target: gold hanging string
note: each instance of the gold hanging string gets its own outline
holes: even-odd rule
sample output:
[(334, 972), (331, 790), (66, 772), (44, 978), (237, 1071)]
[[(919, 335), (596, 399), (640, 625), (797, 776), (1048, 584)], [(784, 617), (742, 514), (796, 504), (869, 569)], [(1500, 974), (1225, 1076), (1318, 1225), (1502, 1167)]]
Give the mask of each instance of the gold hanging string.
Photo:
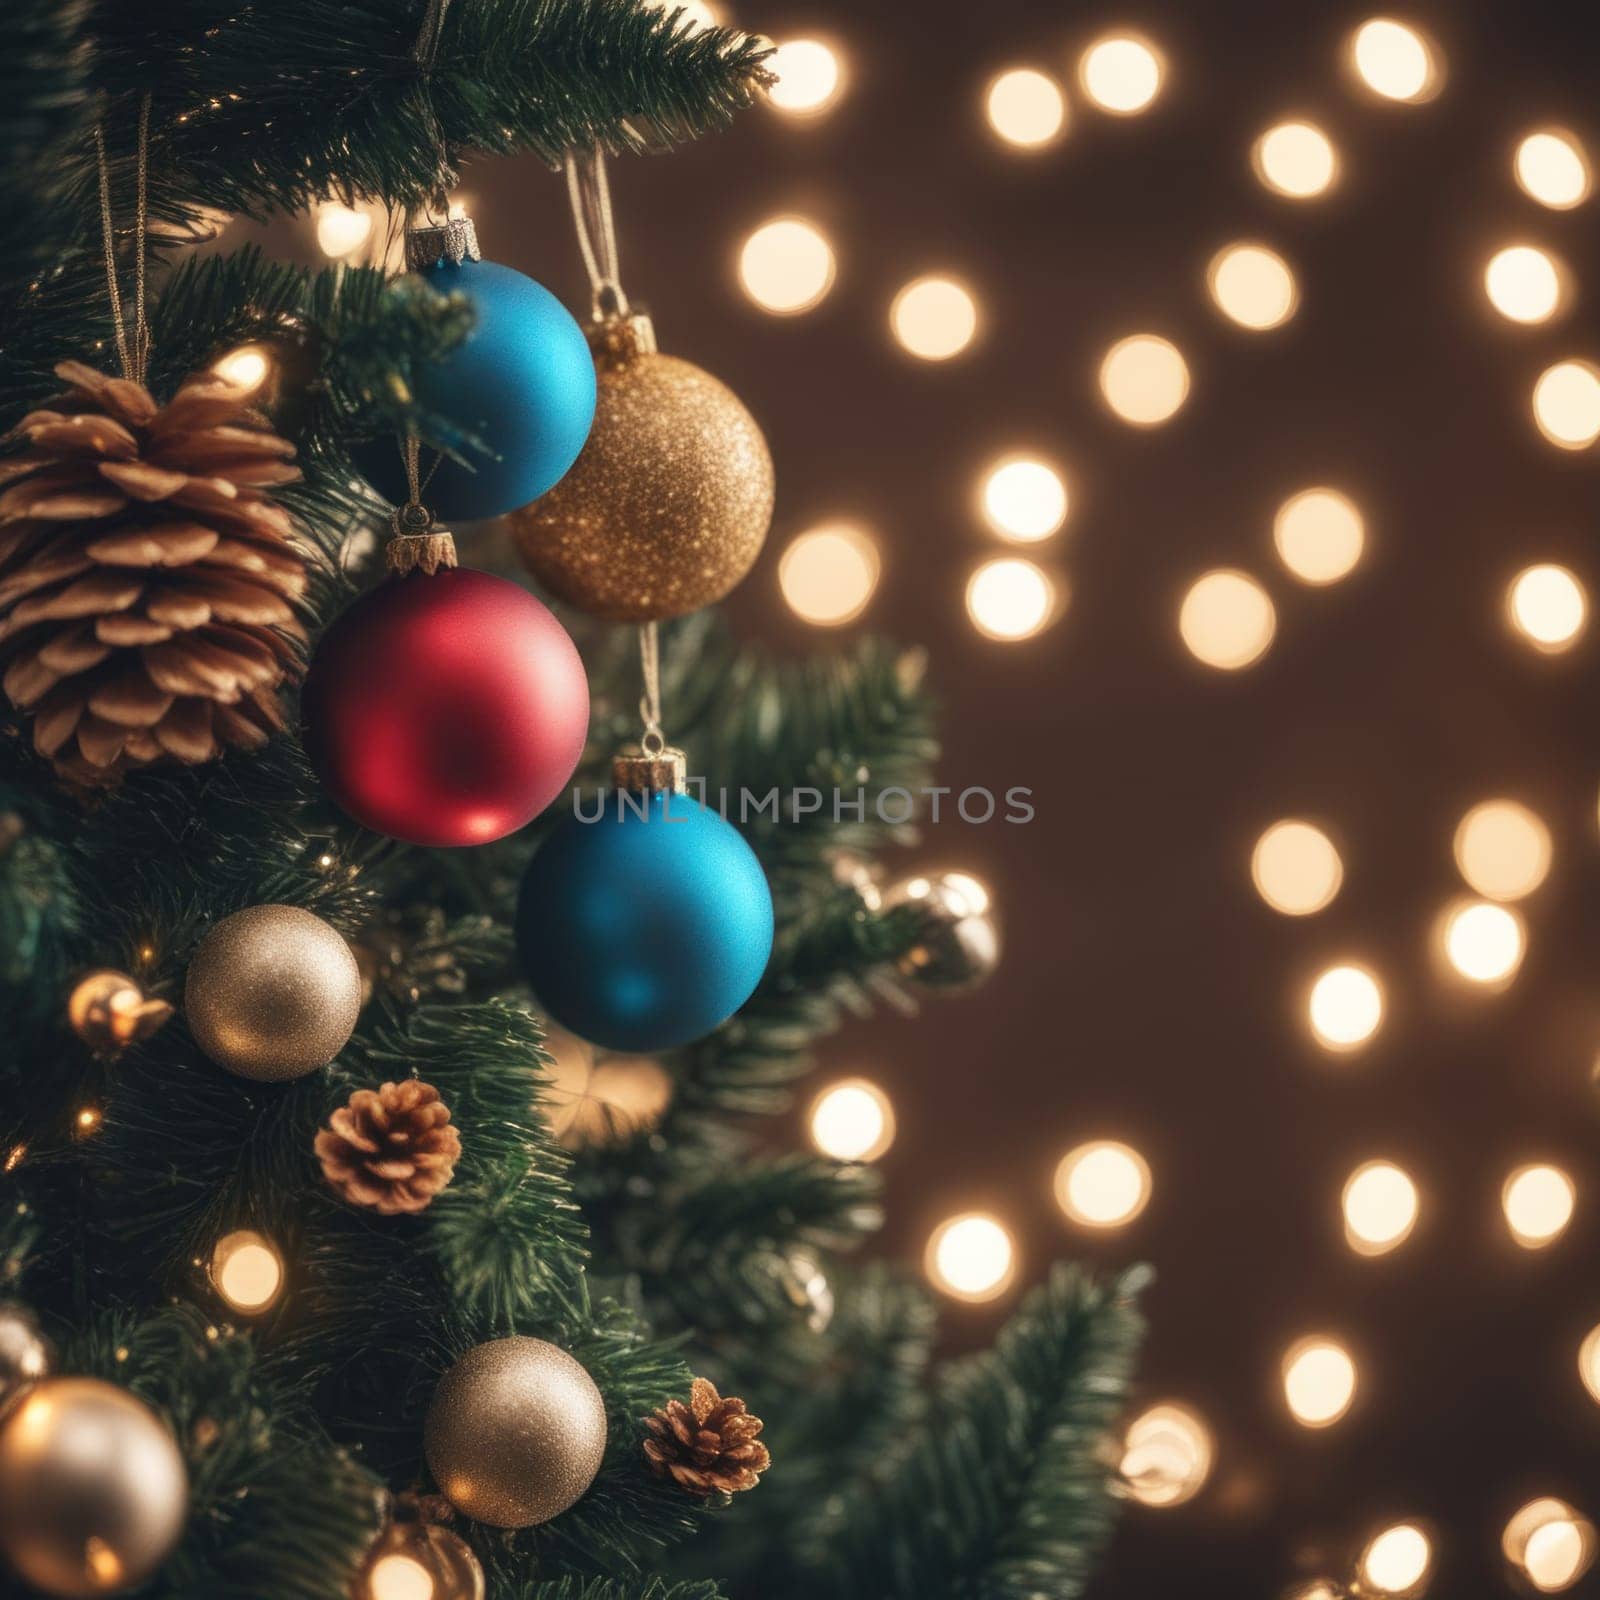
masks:
[(627, 315), (630, 305), (621, 284), (617, 242), (605, 157), (597, 146), (586, 150), (568, 152), (564, 165), (569, 199), (580, 249), (590, 281), (596, 320), (606, 320)]
[(667, 744), (662, 725), (658, 625), (654, 620), (641, 625), (639, 631), (640, 660), (644, 691), (640, 704), (640, 713), (644, 728), (639, 744), (644, 754), (656, 758), (666, 750)]
[[(435, 64), (444, 24), (452, 0), (429, 0), (412, 53), (413, 59), (425, 75), (431, 72)], [(432, 125), (437, 167), (435, 192), (425, 204), (425, 214), (431, 217), (433, 207), (437, 207), (442, 216), (448, 216), (448, 181), (450, 173), (448, 154), (442, 126), (433, 112), (431, 97), (426, 102)]]
[(147, 374), (149, 350), (149, 330), (146, 307), (146, 266), (148, 219), (148, 155), (151, 94), (147, 91), (141, 99), (137, 138), (134, 240), (135, 244), (135, 292), (134, 319), (131, 337), (125, 321), (118, 268), (108, 160), (102, 122), (93, 128), (97, 160), (101, 222), (108, 291), (120, 364), (124, 379), (144, 384)]

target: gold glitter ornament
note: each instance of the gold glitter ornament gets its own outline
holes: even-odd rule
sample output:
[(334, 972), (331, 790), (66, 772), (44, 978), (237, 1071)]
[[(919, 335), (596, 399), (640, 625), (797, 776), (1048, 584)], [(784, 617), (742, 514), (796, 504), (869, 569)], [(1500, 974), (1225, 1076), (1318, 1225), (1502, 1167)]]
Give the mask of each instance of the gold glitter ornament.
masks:
[(587, 1371), (570, 1354), (543, 1340), (518, 1335), (487, 1342), (469, 1351), (442, 1378), (430, 1405), (424, 1428), (425, 1457), (441, 1492), (466, 1517), (499, 1528), (521, 1528), (544, 1523), (563, 1513), (583, 1495), (597, 1474), (606, 1449), (607, 1425), (603, 1397)]
[(72, 1599), (124, 1593), (139, 1586), (162, 1565), (183, 1532), (188, 1516), (189, 1484), (185, 1462), (168, 1428), (144, 1403), (123, 1388), (94, 1379), (66, 1378), (38, 1382), (0, 1422), (0, 1553), (25, 1583), (44, 1594)]
[(194, 1039), (207, 1058), (239, 1076), (263, 1082), (290, 1081), (328, 1064), (350, 1038), (361, 1008), (361, 976), (354, 956), (343, 937), (327, 923), (302, 907), (266, 905), (248, 908), (223, 920), (204, 938), (189, 965), (185, 990), (185, 1012)]
[(729, 387), (687, 361), (657, 352), (649, 318), (635, 314), (595, 322), (588, 331), (597, 366), (597, 405), (590, 437), (572, 470), (542, 498), (510, 515), (509, 526), (526, 566), (554, 596), (588, 614), (615, 622), (650, 622), (684, 615), (719, 601), (737, 585), (756, 560), (772, 520), (775, 472), (766, 441), (752, 416)]

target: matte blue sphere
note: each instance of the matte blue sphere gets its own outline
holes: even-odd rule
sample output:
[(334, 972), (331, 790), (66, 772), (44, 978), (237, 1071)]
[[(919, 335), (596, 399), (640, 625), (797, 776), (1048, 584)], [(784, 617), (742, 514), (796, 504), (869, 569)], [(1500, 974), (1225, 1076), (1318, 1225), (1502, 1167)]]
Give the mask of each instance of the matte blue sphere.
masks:
[[(466, 260), (457, 265), (443, 260), (422, 273), (436, 290), (467, 295), (478, 313), (472, 333), (444, 359), (417, 372), (415, 386), (419, 403), (480, 440), (493, 454), (492, 459), (466, 450), (471, 469), (444, 457), (428, 477), (436, 453), (423, 449), (424, 503), (443, 522), (496, 517), (531, 503), (557, 482), (573, 464), (588, 437), (595, 409), (596, 381), (593, 359), (582, 330), (560, 301), (539, 283), (521, 272), (493, 262)], [(374, 487), (395, 505), (407, 500), (407, 487), (400, 448), (391, 437), (362, 444), (355, 460)]]
[(736, 1011), (754, 991), (770, 958), (774, 928), (771, 893), (758, 859), (735, 828), (689, 795), (612, 795), (599, 821), (571, 814), (546, 839), (527, 868), (518, 905), (517, 936), (524, 967), (539, 1003), (558, 1024), (594, 1044), (616, 1051), (652, 1053), (704, 1037)]

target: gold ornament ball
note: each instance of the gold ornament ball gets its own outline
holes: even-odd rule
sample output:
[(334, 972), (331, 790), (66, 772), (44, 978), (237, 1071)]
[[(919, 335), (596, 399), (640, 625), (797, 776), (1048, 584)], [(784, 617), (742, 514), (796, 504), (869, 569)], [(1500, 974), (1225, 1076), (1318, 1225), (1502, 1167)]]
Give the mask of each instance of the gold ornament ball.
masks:
[(361, 974), (348, 944), (334, 928), (307, 910), (285, 904), (250, 907), (223, 920), (206, 936), (191, 961), (186, 980), (185, 1007), (191, 1032), (204, 1055), (234, 1074), (260, 1082), (291, 1081), (328, 1064), (349, 1040), (362, 1006)]
[(588, 443), (568, 475), (536, 502), (510, 515), (509, 526), (526, 566), (553, 595), (590, 615), (615, 622), (649, 622), (685, 615), (718, 601), (734, 588), (754, 563), (768, 532), (774, 505), (774, 469), (765, 438), (733, 391), (692, 363), (656, 352), (646, 319), (635, 317), (599, 324), (589, 333), (597, 364), (597, 405)]
[(516, 1335), (478, 1345), (447, 1371), (437, 1388), (425, 1422), (423, 1450), (440, 1491), (464, 1516), (499, 1528), (520, 1528), (545, 1523), (568, 1509), (588, 1489), (600, 1467), (606, 1448), (607, 1426), (603, 1397), (586, 1369), (570, 1355), (549, 1342)]
[(0, 1303), (0, 1413), (24, 1389), (49, 1375), (55, 1353), (32, 1313), (22, 1306), (11, 1303)]
[(486, 1589), (484, 1572), (470, 1547), (454, 1532), (436, 1525), (414, 1522), (394, 1522), (382, 1532), (373, 1545), (351, 1591), (352, 1600), (484, 1600)]
[(90, 1378), (48, 1379), (34, 1387), (0, 1422), (0, 1552), (24, 1582), (52, 1597), (87, 1597), (120, 1594), (141, 1584), (162, 1565), (182, 1534), (187, 1519), (189, 1486), (185, 1463), (170, 1432), (151, 1410), (125, 1389)]
[(74, 987), (68, 999), (68, 1019), (78, 1038), (100, 1055), (112, 1057), (128, 1045), (150, 1037), (170, 1016), (173, 1008), (166, 1001), (147, 997), (138, 982), (129, 975), (110, 968), (87, 973)]
[(998, 924), (986, 907), (978, 905), (960, 875), (943, 874), (932, 878), (915, 877), (894, 885), (884, 894), (882, 903), (885, 913), (908, 907), (919, 916), (917, 940), (898, 960), (900, 974), (927, 990), (953, 993), (974, 989), (988, 979), (1000, 964), (1001, 946)]

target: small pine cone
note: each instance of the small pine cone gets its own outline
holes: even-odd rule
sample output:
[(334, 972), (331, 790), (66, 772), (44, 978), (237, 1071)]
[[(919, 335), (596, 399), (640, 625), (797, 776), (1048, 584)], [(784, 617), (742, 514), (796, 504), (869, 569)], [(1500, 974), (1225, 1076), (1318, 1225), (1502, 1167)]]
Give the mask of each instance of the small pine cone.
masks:
[(688, 1405), (675, 1399), (645, 1420), (644, 1452), (655, 1474), (670, 1478), (682, 1489), (698, 1495), (729, 1494), (755, 1488), (761, 1473), (771, 1465), (768, 1449), (758, 1438), (764, 1423), (748, 1411), (742, 1398), (721, 1398), (714, 1384), (703, 1378), (694, 1378)]
[(388, 1215), (422, 1212), (451, 1181), (462, 1143), (436, 1088), (416, 1079), (356, 1091), (345, 1106), (332, 1113), (328, 1127), (318, 1133), (314, 1147), (327, 1182), (349, 1202)]
[(11, 437), (24, 448), (0, 459), (0, 682), (13, 705), (33, 718), (34, 745), (71, 783), (113, 785), (129, 770), (168, 757), (188, 764), (209, 761), (226, 746), (257, 748), (285, 723), (276, 690), (299, 666), (306, 635), (292, 605), (307, 587), (304, 558), (292, 542), (293, 518), (267, 491), (299, 478), (292, 446), (251, 415), (241, 390), (210, 374), (191, 377), (165, 407), (140, 385), (66, 361), (55, 369), (70, 390), (55, 406), (26, 415)]

